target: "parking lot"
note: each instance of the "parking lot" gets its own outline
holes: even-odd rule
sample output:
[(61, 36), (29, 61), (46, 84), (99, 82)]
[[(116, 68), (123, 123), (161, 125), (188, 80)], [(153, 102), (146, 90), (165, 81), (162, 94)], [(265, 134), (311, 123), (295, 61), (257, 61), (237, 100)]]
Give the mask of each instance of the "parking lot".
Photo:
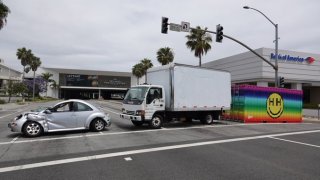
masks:
[(105, 111), (111, 115), (112, 125), (106, 130), (100, 133), (85, 131), (51, 133), (35, 138), (27, 138), (18, 133), (12, 133), (7, 127), (8, 120), (23, 111), (35, 108), (40, 105), (49, 106), (56, 102), (51, 102), (44, 104), (34, 104), (5, 111), (1, 111), (0, 118), (0, 179), (125, 179), (243, 179), (318, 179), (320, 173), (320, 123), (298, 123), (288, 124), (284, 123), (266, 124), (246, 124), (224, 121), (205, 126), (196, 121), (192, 123), (173, 123), (165, 125), (162, 129), (153, 130), (145, 126), (139, 128), (134, 126), (130, 122), (119, 119), (120, 106), (119, 102), (94, 102), (101, 105)]

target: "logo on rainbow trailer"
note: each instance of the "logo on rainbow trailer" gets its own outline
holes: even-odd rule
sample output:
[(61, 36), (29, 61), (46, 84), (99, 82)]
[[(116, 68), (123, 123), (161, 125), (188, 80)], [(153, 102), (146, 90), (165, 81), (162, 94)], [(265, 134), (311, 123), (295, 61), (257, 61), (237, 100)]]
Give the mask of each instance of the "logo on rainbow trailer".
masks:
[(267, 112), (270, 117), (275, 119), (280, 117), (282, 115), (284, 108), (284, 103), (283, 99), (281, 95), (277, 93), (271, 93), (268, 98), (266, 104), (267, 102)]

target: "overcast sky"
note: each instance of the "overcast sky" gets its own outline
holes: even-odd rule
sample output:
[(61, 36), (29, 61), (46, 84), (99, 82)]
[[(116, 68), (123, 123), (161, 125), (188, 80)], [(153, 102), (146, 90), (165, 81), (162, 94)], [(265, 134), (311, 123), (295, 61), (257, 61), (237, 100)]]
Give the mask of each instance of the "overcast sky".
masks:
[[(307, 52), (320, 54), (320, 0), (218, 0), (111, 0), (2, 0), (12, 10), (7, 19), (7, 25), (0, 32), (0, 58), (4, 60), (6, 65), (18, 70), (23, 70), (16, 56), (17, 48), (25, 47), (32, 50), (35, 55), (41, 58), (43, 67), (53, 67), (96, 70), (117, 71), (131, 72), (132, 66), (144, 58), (150, 58), (155, 66), (159, 66), (156, 57), (157, 50), (162, 47), (171, 47), (175, 54), (174, 62), (194, 65), (198, 65), (198, 60), (191, 51), (185, 47), (187, 33), (169, 31), (168, 34), (161, 34), (160, 29), (162, 16), (168, 17), (171, 23), (180, 23), (184, 21), (190, 22), (191, 27), (202, 26), (214, 31), (218, 23), (224, 27), (224, 34), (231, 36), (243, 42), (253, 49), (257, 49), (263, 47), (274, 48), (275, 27), (260, 14), (252, 10), (248, 10), (241, 8), (246, 5), (256, 8), (263, 12), (273, 21), (279, 24), (279, 49)], [(223, 39), (223, 43), (212, 42), (212, 48), (203, 59), (203, 63), (244, 52), (248, 50), (228, 39)]]

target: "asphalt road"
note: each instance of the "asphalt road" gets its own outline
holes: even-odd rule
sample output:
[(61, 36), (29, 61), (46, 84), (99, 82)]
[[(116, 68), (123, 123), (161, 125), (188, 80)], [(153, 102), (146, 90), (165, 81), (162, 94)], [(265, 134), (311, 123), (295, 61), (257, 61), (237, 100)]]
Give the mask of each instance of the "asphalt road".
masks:
[[(100, 133), (85, 131), (54, 133), (35, 138), (27, 138), (17, 133), (12, 133), (7, 127), (8, 119), (12, 118), (20, 111), (34, 108), (40, 104), (34, 104), (24, 108), (0, 113), (0, 179), (124, 179), (320, 179), (320, 124), (305, 123), (295, 124), (241, 124), (229, 122), (220, 122), (213, 125), (205, 126), (196, 121), (191, 124), (181, 123), (166, 124), (164, 128), (157, 130), (151, 130), (146, 126), (136, 128), (129, 121), (120, 120), (119, 115), (120, 103), (111, 102), (94, 102), (101, 105), (105, 111), (110, 113), (112, 120), (112, 126)], [(55, 102), (44, 104), (48, 107)]]

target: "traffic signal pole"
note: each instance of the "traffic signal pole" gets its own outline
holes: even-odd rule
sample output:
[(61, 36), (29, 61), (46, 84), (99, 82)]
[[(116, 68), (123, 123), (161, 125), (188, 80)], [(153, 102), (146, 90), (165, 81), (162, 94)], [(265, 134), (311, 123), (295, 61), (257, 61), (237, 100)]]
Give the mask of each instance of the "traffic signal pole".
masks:
[[(253, 53), (264, 61), (272, 67), (274, 67), (272, 68), (276, 71), (278, 71), (278, 66), (277, 66), (273, 64), (269, 61), (259, 54), (255, 52), (255, 51), (245, 44), (238, 40), (230, 36), (228, 36), (224, 34), (222, 34), (222, 36), (234, 41), (241, 45)], [(201, 30), (203, 31), (214, 34), (218, 34), (216, 32), (207, 30)], [(190, 26), (190, 29), (194, 30), (198, 30), (199, 29), (191, 28)], [(278, 80), (277, 79), (275, 83), (277, 83)]]
[[(225, 37), (241, 45), (253, 53), (268, 64), (275, 70), (275, 77), (276, 75), (275, 82), (275, 86), (277, 87), (279, 86), (278, 73), (278, 64), (276, 60), (275, 66), (274, 64), (273, 64), (262, 56), (256, 52), (248, 46), (240, 41), (230, 36), (223, 34), (222, 29), (223, 31), (223, 27), (219, 25), (217, 25), (217, 32), (206, 30), (200, 30), (202, 31), (218, 35), (216, 36), (216, 41), (221, 43), (223, 38), (224, 37)], [(173, 25), (178, 26), (178, 30), (175, 29), (174, 31), (176, 31), (180, 32), (181, 30), (181, 26), (176, 24), (168, 23), (168, 19), (170, 19), (166, 17), (162, 17), (161, 28), (161, 33), (166, 34), (167, 34), (169, 24), (170, 26)], [(199, 30), (199, 29), (188, 27), (188, 30), (183, 31), (188, 33), (189, 29), (194, 30)], [(278, 40), (277, 38), (278, 34), (277, 32), (276, 34), (276, 46), (278, 45)], [(276, 47), (276, 56), (277, 56), (278, 52)], [(277, 31), (277, 29), (276, 27), (276, 33)], [(277, 61), (278, 56), (276, 59)]]

